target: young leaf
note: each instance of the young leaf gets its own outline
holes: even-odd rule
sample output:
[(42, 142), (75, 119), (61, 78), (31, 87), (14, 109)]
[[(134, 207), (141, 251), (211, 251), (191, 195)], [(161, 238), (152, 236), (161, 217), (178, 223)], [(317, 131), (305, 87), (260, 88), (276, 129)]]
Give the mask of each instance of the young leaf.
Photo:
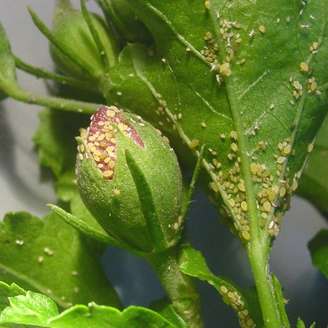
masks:
[(201, 253), (190, 246), (183, 247), (183, 249), (180, 261), (180, 269), (185, 274), (207, 282), (217, 290), (222, 297), (224, 302), (235, 310), (238, 316), (241, 327), (255, 327), (255, 322), (259, 327), (262, 324), (261, 319), (258, 319), (258, 314), (254, 315), (254, 312), (248, 303), (248, 301), (243, 292), (230, 281), (228, 279), (214, 275), (210, 270), (207, 265), (204, 258)]
[(122, 328), (130, 327), (133, 328), (141, 328), (145, 327), (154, 328), (173, 328), (178, 327), (171, 323), (159, 314), (149, 309), (135, 306), (131, 306), (122, 311), (112, 307), (106, 306), (101, 306), (90, 302), (88, 306), (80, 305), (76, 305), (59, 314), (56, 304), (48, 297), (39, 293), (27, 292), (23, 290), (21, 295), (9, 297), (9, 301), (10, 305), (3, 310), (0, 314), (0, 324), (23, 324), (28, 326), (35, 325), (42, 327), (57, 328), (69, 328), (73, 327), (88, 328), (113, 327)]
[(104, 304), (117, 305), (118, 301), (116, 294), (103, 273), (99, 262), (92, 249), (86, 241), (82, 239), (78, 232), (62, 221), (53, 213), (41, 220), (25, 212), (7, 214), (0, 226), (0, 279), (8, 283), (16, 282), (30, 290), (40, 292), (49, 296), (61, 307), (67, 307), (72, 304), (94, 301)]
[(10, 306), (4, 309), (0, 315), (0, 322), (6, 323), (7, 322), (11, 322), (19, 324), (23, 324), (36, 325), (42, 327), (48, 327), (47, 322), (49, 318), (56, 316), (59, 314), (57, 306), (55, 302), (50, 298), (46, 296), (41, 294), (28, 291), (25, 295), (21, 295), (9, 298)]
[(328, 278), (328, 230), (322, 230), (309, 242), (308, 246), (311, 256), (314, 267), (315, 265), (321, 273), (327, 278)]
[(9, 301), (8, 298), (20, 295), (25, 295), (26, 293), (24, 290), (14, 283), (13, 283), (10, 285), (0, 281), (0, 312), (9, 305)]
[(298, 192), (301, 196), (311, 201), (321, 211), (325, 214), (328, 214), (328, 142), (328, 116), (324, 122), (321, 128), (316, 141), (314, 145), (309, 147), (309, 151), (313, 151), (310, 156), (309, 161), (306, 167), (300, 184), (300, 188)]
[(153, 328), (174, 328), (175, 326), (165, 319), (159, 314), (146, 308), (131, 306), (121, 312), (116, 309), (111, 307), (99, 306), (95, 304), (90, 304), (89, 307), (83, 306), (76, 306), (64, 312), (56, 318), (52, 319), (50, 322), (50, 328), (69, 328), (77, 325), (82, 328), (116, 327), (125, 328), (125, 327), (138, 328), (146, 327)]

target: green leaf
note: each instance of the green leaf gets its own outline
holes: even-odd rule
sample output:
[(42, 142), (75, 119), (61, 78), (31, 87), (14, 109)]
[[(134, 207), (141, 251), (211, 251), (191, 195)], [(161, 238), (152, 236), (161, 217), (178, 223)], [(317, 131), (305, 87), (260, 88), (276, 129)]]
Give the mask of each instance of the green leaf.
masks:
[(10, 305), (3, 310), (0, 314), (0, 323), (9, 324), (16, 324), (35, 325), (43, 327), (56, 328), (69, 328), (73, 327), (88, 328), (100, 328), (104, 327), (127, 328), (142, 328), (146, 327), (153, 328), (172, 328), (179, 327), (172, 324), (159, 314), (149, 309), (135, 306), (131, 306), (122, 311), (112, 307), (106, 306), (101, 306), (90, 302), (88, 306), (80, 305), (76, 305), (59, 314), (56, 304), (47, 296), (37, 293), (23, 291), (20, 296), (9, 297)]
[[(305, 169), (304, 174), (301, 180), (300, 187), (298, 193), (303, 197), (311, 201), (321, 211), (325, 214), (328, 214), (328, 142), (328, 116), (324, 122), (320, 130), (311, 155), (310, 156), (309, 161)], [(311, 145), (309, 150), (313, 149)]]
[(50, 327), (59, 328), (69, 328), (78, 325), (82, 328), (114, 327), (123, 328), (129, 327), (133, 328), (141, 328), (145, 327), (154, 328), (171, 328), (175, 327), (171, 323), (155, 312), (145, 308), (133, 306), (130, 307), (121, 312), (114, 308), (101, 306), (92, 303), (89, 307), (83, 306), (76, 306), (69, 310), (67, 310), (58, 317), (51, 320)]
[[(164, 130), (177, 146), (181, 158), (186, 159), (185, 153), (193, 150), (203, 144), (207, 145), (205, 169), (211, 189), (230, 217), (237, 233), (245, 241), (255, 238), (260, 231), (270, 236), (277, 236), (282, 214), (288, 207), (289, 196), (295, 190), (308, 154), (308, 145), (312, 143), (327, 111), (327, 92), (328, 72), (325, 65), (328, 60), (327, 26), (328, 8), (324, 0), (305, 2), (277, 0), (249, 1), (236, 1), (228, 4), (222, 0), (199, 1), (179, 1), (138, 0), (129, 2), (136, 14), (154, 35), (157, 49), (147, 49), (134, 45), (127, 46), (121, 56), (119, 65), (110, 72), (110, 80), (104, 81), (103, 90), (107, 91), (107, 99), (125, 108), (139, 113), (158, 127)], [(263, 222), (266, 229), (259, 228), (259, 222)]]
[(40, 292), (49, 296), (61, 307), (67, 307), (73, 304), (94, 301), (104, 304), (117, 305), (118, 301), (116, 294), (103, 273), (98, 257), (94, 254), (93, 249), (79, 234), (76, 230), (60, 220), (56, 214), (50, 214), (42, 220), (26, 212), (8, 213), (0, 224), (0, 279), (8, 283), (16, 282), (25, 288), (36, 292)]
[(0, 312), (9, 305), (9, 301), (8, 298), (20, 295), (25, 295), (25, 291), (17, 285), (14, 283), (13, 283), (10, 285), (7, 284), (3, 282), (0, 282)]
[[(200, 252), (194, 249), (190, 246), (185, 246), (183, 249), (180, 261), (180, 269), (185, 274), (207, 282), (217, 290), (222, 297), (224, 302), (234, 310), (237, 312), (241, 327), (255, 327), (255, 323), (260, 327), (262, 324), (262, 319), (258, 317), (258, 310), (257, 299), (255, 300), (252, 293), (244, 293), (241, 289), (237, 287), (229, 280), (223, 277), (214, 275), (209, 269), (203, 256)], [(252, 301), (252, 306), (248, 305), (249, 301)]]
[(0, 316), (0, 322), (6, 323), (7, 322), (11, 322), (21, 324), (26, 324), (35, 325), (43, 327), (48, 327), (47, 323), (48, 319), (55, 316), (59, 314), (57, 306), (55, 302), (50, 298), (46, 296), (41, 294), (28, 291), (25, 295), (21, 295), (9, 298), (10, 306), (3, 310)]
[(38, 129), (34, 137), (34, 142), (37, 148), (39, 160), (42, 165), (50, 169), (56, 178), (55, 187), (58, 197), (62, 200), (67, 202), (75, 195), (77, 191), (74, 171), (76, 155), (76, 146), (75, 137), (79, 134), (78, 130), (87, 124), (88, 117), (74, 113), (68, 113), (53, 111), (49, 109), (44, 109), (39, 116), (40, 121)]
[(316, 266), (319, 271), (327, 278), (328, 278), (328, 230), (322, 230), (309, 242), (308, 246), (311, 256), (313, 265)]
[(6, 35), (6, 33), (1, 23), (0, 24), (0, 101), (5, 97), (6, 88), (11, 85), (16, 85), (16, 73), (15, 60), (12, 54), (10, 45)]

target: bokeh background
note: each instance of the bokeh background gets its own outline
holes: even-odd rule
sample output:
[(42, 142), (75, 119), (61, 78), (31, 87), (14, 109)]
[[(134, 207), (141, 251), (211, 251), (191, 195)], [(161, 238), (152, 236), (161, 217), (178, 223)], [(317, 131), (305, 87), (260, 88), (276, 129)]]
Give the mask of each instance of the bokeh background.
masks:
[[(299, 315), (308, 323), (317, 320), (317, 328), (328, 327), (328, 281), (312, 266), (306, 243), (322, 228), (327, 228), (328, 222), (307, 202), (296, 197), (292, 203), (292, 208), (285, 218), (282, 231), (274, 246), (271, 261), (272, 268), (282, 283), (289, 301), (287, 309), (294, 323)], [(53, 202), (55, 198), (50, 182), (42, 178), (33, 147), (32, 137), (38, 123), (38, 107), (18, 103), (11, 100), (6, 100), (0, 104), (0, 219), (9, 211), (27, 210), (36, 215), (42, 215), (47, 212), (46, 203)], [(235, 240), (225, 226), (221, 224), (216, 212), (202, 192), (198, 192), (194, 201), (187, 229), (188, 235), (194, 246), (204, 253), (212, 270), (216, 273), (228, 276), (245, 286), (252, 284), (252, 279), (244, 252), (239, 242)], [(8, 34), (12, 44), (13, 51), (27, 62), (46, 68), (52, 69), (47, 40), (41, 35), (33, 24), (26, 10), (27, 5), (32, 6), (43, 19), (50, 24), (55, 0), (0, 0), (0, 19)], [(110, 279), (121, 296), (125, 305), (135, 304), (147, 305), (153, 300), (161, 297), (163, 292), (155, 276), (144, 262), (122, 250), (109, 248), (102, 259), (103, 265)], [(219, 327), (230, 328), (239, 327), (233, 312), (224, 304), (211, 287), (203, 283), (198, 283), (203, 299), (203, 310), (207, 328)], [(46, 87), (43, 82), (19, 72), (18, 76), (22, 86), (34, 92), (46, 93)], [(73, 1), (77, 6), (79, 1)]]

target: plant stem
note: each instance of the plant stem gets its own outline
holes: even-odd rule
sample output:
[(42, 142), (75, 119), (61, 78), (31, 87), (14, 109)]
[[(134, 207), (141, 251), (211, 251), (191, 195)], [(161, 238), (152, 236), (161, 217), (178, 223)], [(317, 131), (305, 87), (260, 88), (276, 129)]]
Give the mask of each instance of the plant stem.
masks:
[(173, 306), (178, 314), (184, 319), (187, 324), (188, 328), (199, 328), (203, 327), (200, 311), (200, 299), (191, 279), (185, 275), (180, 270), (178, 260), (178, 252), (177, 248), (173, 248), (164, 252), (151, 255), (147, 258), (150, 263), (156, 272), (163, 286), (171, 300)]
[(47, 71), (46, 69), (40, 68), (25, 62), (21, 59), (19, 57), (15, 56), (16, 67), (23, 71), (32, 75), (38, 78), (46, 79), (55, 81), (64, 85), (69, 85), (73, 87), (89, 91), (98, 92), (98, 88), (93, 83), (89, 83), (69, 76), (66, 76)]
[(269, 269), (268, 257), (266, 255), (266, 248), (264, 244), (259, 241), (261, 240), (255, 238), (249, 242), (247, 249), (248, 256), (250, 264), (252, 269), (256, 287), (260, 305), (261, 307), (264, 323), (265, 328), (283, 328), (285, 327), (280, 316), (278, 303), (275, 297), (274, 287), (272, 282), (272, 278)]
[(51, 108), (55, 108), (63, 111), (74, 112), (86, 114), (93, 114), (97, 109), (101, 105), (78, 101), (61, 98), (53, 97), (37, 96), (27, 91), (17, 88), (11, 88), (8, 95), (17, 100), (29, 104), (33, 104), (47, 107)]

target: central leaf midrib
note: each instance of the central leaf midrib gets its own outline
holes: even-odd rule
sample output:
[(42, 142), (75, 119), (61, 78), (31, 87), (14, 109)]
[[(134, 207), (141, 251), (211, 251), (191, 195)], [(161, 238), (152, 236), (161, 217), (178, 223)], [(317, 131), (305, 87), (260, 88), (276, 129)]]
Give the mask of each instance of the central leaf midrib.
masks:
[(258, 237), (258, 221), (258, 211), (256, 205), (256, 193), (254, 187), (250, 170), (250, 163), (249, 158), (247, 154), (249, 148), (248, 143), (245, 137), (242, 129), (241, 118), (238, 108), (238, 105), (234, 103), (234, 98), (231, 94), (229, 80), (227, 80), (224, 86), (225, 86), (226, 97), (233, 120), (232, 119), (237, 135), (238, 143), (239, 147), (239, 151), (241, 162), (241, 172), (245, 183), (247, 206), (248, 204), (248, 211), (251, 235), (254, 238)]
[[(225, 82), (222, 86), (217, 85), (218, 88), (224, 88), (226, 96), (228, 106), (232, 117), (232, 121), (236, 132), (237, 132), (237, 139), (239, 147), (239, 151), (241, 162), (241, 171), (245, 184), (246, 194), (246, 198), (248, 210), (248, 217), (250, 226), (250, 230), (252, 238), (257, 238), (259, 230), (258, 219), (258, 214), (255, 189), (252, 180), (250, 169), (250, 162), (247, 154), (248, 144), (247, 140), (244, 135), (241, 122), (241, 118), (240, 113), (238, 109), (238, 104), (235, 103), (234, 98), (231, 94), (229, 76)], [(213, 6), (211, 5), (209, 9), (210, 13), (210, 17), (216, 37), (218, 45), (222, 45), (221, 39), (216, 25), (220, 20), (220, 18), (216, 16)], [(230, 215), (234, 216), (233, 210)]]

